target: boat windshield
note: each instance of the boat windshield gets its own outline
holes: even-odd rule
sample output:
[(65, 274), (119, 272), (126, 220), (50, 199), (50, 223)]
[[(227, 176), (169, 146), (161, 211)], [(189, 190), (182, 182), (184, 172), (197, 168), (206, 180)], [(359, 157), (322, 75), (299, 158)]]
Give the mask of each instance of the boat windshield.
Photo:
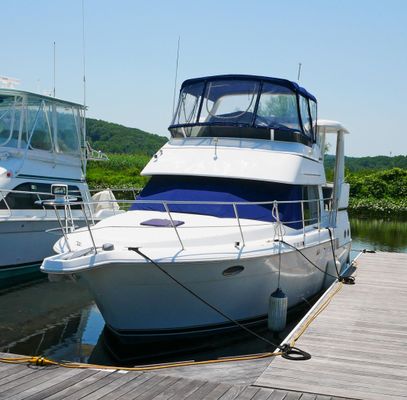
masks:
[(260, 79), (213, 79), (208, 78), (184, 84), (181, 90), (178, 106), (171, 125), (169, 129), (173, 137), (237, 137), (241, 138), (278, 139), (278, 135), (287, 138), (298, 138), (306, 142), (312, 141), (314, 135), (313, 131), (316, 121), (316, 102), (305, 95), (298, 93), (291, 87), (276, 83), (264, 81)]
[(40, 150), (57, 153), (67, 154), (79, 157), (81, 156), (81, 145), (84, 140), (84, 131), (83, 110), (81, 106), (42, 96), (21, 92), (0, 94), (0, 147), (14, 148), (32, 150)]

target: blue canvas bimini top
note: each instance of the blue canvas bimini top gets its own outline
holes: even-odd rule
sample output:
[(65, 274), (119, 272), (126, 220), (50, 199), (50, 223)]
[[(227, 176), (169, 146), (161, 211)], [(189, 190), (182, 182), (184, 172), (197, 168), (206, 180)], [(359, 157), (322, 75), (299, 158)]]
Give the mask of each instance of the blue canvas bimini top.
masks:
[(305, 89), (294, 82), (289, 80), (278, 78), (262, 76), (255, 75), (239, 74), (227, 74), (223, 75), (218, 75), (195, 78), (189, 79), (183, 82), (181, 86), (181, 90), (186, 87), (196, 83), (204, 82), (209, 81), (220, 81), (225, 80), (236, 81), (249, 80), (251, 81), (256, 80), (277, 85), (286, 87), (292, 91), (297, 92), (305, 97), (317, 102), (316, 96), (314, 96)]

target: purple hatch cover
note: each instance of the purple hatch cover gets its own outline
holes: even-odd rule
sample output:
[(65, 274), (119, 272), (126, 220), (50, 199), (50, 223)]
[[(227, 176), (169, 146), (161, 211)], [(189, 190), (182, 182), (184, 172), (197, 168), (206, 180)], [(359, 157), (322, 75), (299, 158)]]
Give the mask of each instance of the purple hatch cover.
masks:
[(176, 227), (185, 223), (183, 222), (185, 221), (175, 220), (172, 221), (168, 219), (160, 219), (156, 218), (158, 219), (151, 219), (141, 222), (140, 225), (150, 226), (159, 227), (171, 227), (175, 226)]

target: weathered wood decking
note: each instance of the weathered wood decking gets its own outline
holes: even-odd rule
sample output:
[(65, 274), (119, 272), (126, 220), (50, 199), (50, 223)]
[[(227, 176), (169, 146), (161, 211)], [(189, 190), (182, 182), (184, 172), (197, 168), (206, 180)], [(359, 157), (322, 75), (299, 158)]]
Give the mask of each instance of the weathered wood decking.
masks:
[(316, 319), (297, 343), (298, 347), (312, 354), (312, 359), (307, 361), (289, 361), (280, 357), (248, 361), (174, 368), (150, 372), (131, 372), (70, 369), (58, 367), (36, 367), (21, 365), (0, 364), (0, 399), (85, 399), (89, 400), (104, 399), (211, 399), (292, 400), (377, 399), (407, 399), (407, 300), (407, 254), (378, 253), (363, 255), (358, 262), (356, 285), (344, 287), (333, 299), (326, 310)]
[(384, 253), (364, 254), (358, 260), (359, 266), (356, 273), (356, 286), (345, 285), (340, 292), (336, 294), (328, 308), (316, 319), (297, 343), (298, 347), (312, 354), (312, 359), (305, 362), (291, 362), (279, 357), (272, 361), (269, 366), (255, 382), (257, 386), (279, 388), (371, 400), (400, 399), (407, 397), (407, 254)]

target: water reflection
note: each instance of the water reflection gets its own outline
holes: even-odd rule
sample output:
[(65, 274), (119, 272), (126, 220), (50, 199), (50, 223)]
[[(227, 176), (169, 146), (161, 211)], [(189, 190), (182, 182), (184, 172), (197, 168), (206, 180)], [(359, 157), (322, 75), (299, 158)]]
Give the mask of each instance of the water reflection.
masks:
[(363, 219), (351, 218), (351, 229), (354, 249), (361, 249), (365, 248), (373, 250), (396, 252), (407, 252), (407, 222), (394, 220), (390, 221), (386, 220), (368, 219)]

